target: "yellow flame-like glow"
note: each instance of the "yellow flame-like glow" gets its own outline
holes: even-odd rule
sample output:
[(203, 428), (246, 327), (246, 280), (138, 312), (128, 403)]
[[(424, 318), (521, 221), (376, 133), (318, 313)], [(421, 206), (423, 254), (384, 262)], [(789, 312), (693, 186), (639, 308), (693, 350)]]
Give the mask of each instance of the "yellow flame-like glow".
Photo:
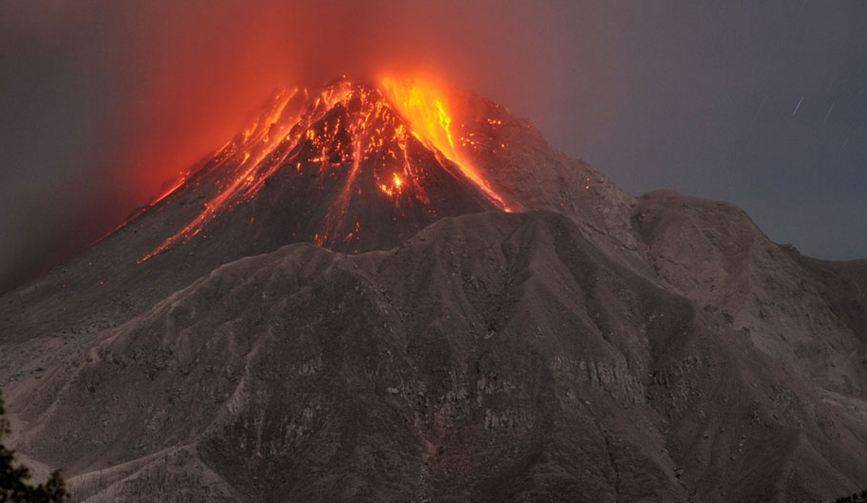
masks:
[(510, 211), (509, 207), (505, 201), (457, 148), (452, 131), (453, 119), (448, 109), (445, 94), (431, 83), (418, 80), (399, 80), (386, 77), (381, 80), (381, 86), (389, 101), (412, 127), (412, 132), (419, 140), (436, 149), (457, 166), (466, 178), (482, 190), (486, 197), (499, 208)]

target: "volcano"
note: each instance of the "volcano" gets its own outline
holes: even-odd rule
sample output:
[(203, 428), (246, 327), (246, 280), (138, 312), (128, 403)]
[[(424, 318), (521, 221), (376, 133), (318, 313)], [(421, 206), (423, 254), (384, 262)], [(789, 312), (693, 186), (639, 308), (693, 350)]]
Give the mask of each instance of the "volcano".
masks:
[(860, 491), (867, 474), (867, 262), (820, 262), (771, 241), (737, 207), (660, 191), (633, 198), (588, 164), (553, 150), (530, 124), (482, 97), (423, 81), (388, 78), (366, 82), (341, 78), (323, 87), (278, 89), (255, 120), (88, 250), (37, 280), (0, 298), (0, 378), (13, 419), (15, 448), (33, 466), (64, 469), (77, 501), (815, 501)]
[[(387, 80), (387, 90), (342, 79), (315, 92), (296, 89), (279, 91), (262, 115), (249, 128), (226, 144), (189, 180), (184, 178), (174, 187), (185, 196), (207, 201), (194, 219), (143, 257), (141, 262), (196, 237), (201, 232), (215, 237), (221, 234), (214, 222), (236, 228), (238, 219), (247, 220), (254, 229), (248, 238), (279, 233), (337, 250), (357, 251), (388, 247), (439, 218), (495, 208), (509, 209), (504, 201), (457, 151), (450, 118), (441, 98), (416, 84), (400, 84)], [(172, 189), (154, 204), (176, 195)]]

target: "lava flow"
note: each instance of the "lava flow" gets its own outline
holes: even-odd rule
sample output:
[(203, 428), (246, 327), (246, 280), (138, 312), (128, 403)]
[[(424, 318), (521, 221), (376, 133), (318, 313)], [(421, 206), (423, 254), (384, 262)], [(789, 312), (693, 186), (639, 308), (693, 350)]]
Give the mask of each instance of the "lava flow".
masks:
[(385, 77), (382, 81), (382, 87), (391, 103), (405, 119), (409, 121), (413, 128), (413, 134), (430, 147), (444, 155), (459, 167), (464, 175), (471, 181), (497, 206), (505, 211), (512, 211), (503, 199), (474, 167), (470, 161), (458, 151), (452, 131), (453, 119), (446, 106), (443, 94), (429, 83), (415, 80), (397, 80)]
[[(397, 215), (437, 215), (459, 200), (465, 203), (475, 198), (503, 211), (511, 211), (511, 207), (462, 153), (453, 134), (454, 120), (444, 93), (428, 82), (382, 78), (378, 86), (355, 83), (343, 78), (317, 91), (298, 89), (280, 91), (259, 118), (222, 148), (196, 173), (186, 174), (150, 205), (156, 205), (199, 186), (209, 193), (208, 200), (195, 218), (140, 259), (140, 263), (198, 235), (218, 216), (253, 200), (257, 194), (279, 174), (282, 180), (291, 177), (292, 191), (310, 190), (327, 200), (320, 224), (311, 238), (318, 245), (329, 246), (359, 238), (362, 215), (352, 207), (388, 204)], [(385, 210), (368, 209), (363, 212), (367, 215)]]

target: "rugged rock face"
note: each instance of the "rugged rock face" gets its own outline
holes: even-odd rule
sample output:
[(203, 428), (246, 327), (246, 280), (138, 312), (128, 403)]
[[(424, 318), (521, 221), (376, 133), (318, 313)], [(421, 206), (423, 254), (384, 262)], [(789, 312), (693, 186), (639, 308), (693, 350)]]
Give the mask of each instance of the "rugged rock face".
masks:
[[(780, 383), (764, 389), (754, 382), (751, 386), (762, 393), (770, 411), (770, 419), (785, 432), (784, 436), (742, 441), (760, 455), (764, 467), (742, 481), (743, 487), (760, 487), (763, 479), (773, 489), (753, 493), (757, 499), (801, 500), (832, 499), (834, 495), (850, 493), (864, 480), (862, 461), (853, 461), (864, 444), (867, 415), (865, 396), (867, 361), (864, 318), (867, 308), (864, 297), (866, 262), (831, 263), (803, 257), (794, 250), (770, 242), (742, 211), (727, 204), (685, 197), (662, 190), (642, 197), (633, 218), (639, 238), (648, 246), (647, 254), (664, 284), (690, 298), (698, 310), (721, 316), (720, 324), (731, 328), (747, 342), (746, 350), (766, 360), (765, 365), (780, 377)], [(807, 416), (797, 418), (792, 413), (800, 408)], [(816, 477), (817, 471), (829, 470), (823, 477)]]
[(867, 353), (867, 262), (826, 263), (770, 242), (742, 211), (727, 205), (658, 191), (634, 200), (589, 166), (551, 150), (538, 133), (497, 105), (466, 93), (452, 99), (461, 116), (445, 131), (461, 149), (424, 130), (388, 91), (343, 80), (316, 92), (289, 90), (279, 93), (253, 127), (236, 137), (164, 197), (80, 257), (25, 288), (0, 297), (0, 379), (14, 416), (17, 448), (33, 462), (65, 468), (78, 500), (94, 501), (817, 501), (862, 489), (867, 476)]

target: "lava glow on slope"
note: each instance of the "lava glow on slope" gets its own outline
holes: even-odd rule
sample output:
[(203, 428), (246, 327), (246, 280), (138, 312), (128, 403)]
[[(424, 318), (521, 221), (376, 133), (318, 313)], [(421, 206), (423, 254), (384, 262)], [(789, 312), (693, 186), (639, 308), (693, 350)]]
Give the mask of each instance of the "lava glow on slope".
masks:
[(452, 131), (453, 118), (446, 106), (445, 95), (429, 82), (413, 79), (399, 80), (388, 77), (381, 79), (382, 88), (390, 102), (412, 126), (414, 135), (433, 149), (441, 153), (460, 168), (465, 177), (476, 185), (496, 206), (505, 211), (512, 211), (501, 196), (491, 188), (487, 181), (477, 171), (469, 160), (458, 151)]
[[(216, 192), (192, 221), (140, 259), (139, 264), (178, 244), (192, 239), (220, 214), (252, 199), (272, 176), (282, 169), (294, 169), (300, 176), (311, 169), (324, 179), (339, 177), (343, 185), (328, 208), (322, 227), (313, 239), (316, 244), (326, 247), (337, 239), (350, 240), (358, 237), (359, 222), (355, 221), (351, 232), (342, 231), (351, 200), (365, 191), (357, 182), (363, 163), (374, 180), (374, 191), (364, 197), (383, 197), (396, 206), (413, 201), (425, 206), (431, 205), (426, 185), (429, 176), (414, 164), (411, 143), (431, 152), (453, 177), (462, 178), (493, 206), (505, 211), (512, 211), (507, 203), (461, 153), (453, 134), (453, 117), (444, 94), (428, 81), (382, 78), (378, 86), (354, 83), (343, 78), (321, 90), (297, 89), (280, 91), (256, 121), (217, 151), (201, 170), (216, 176)], [(149, 206), (155, 206), (195, 183), (198, 173), (187, 173)]]

